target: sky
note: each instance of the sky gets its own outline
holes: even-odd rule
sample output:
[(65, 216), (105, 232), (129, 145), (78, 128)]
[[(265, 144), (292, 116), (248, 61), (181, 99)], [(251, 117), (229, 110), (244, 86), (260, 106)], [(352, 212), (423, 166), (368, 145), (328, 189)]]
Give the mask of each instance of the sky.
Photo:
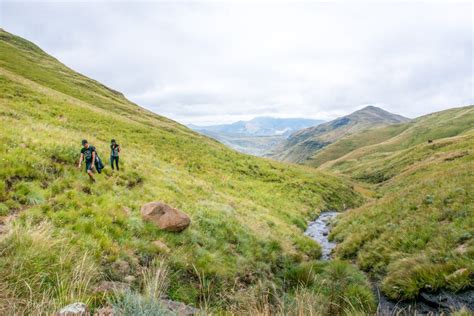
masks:
[(0, 0), (0, 27), (33, 42), (71, 68), (124, 93), (128, 99), (152, 111), (183, 123), (200, 125), (226, 123), (258, 116), (299, 117), (329, 120), (371, 104), (411, 118), (451, 107), (473, 104), (473, 2), (394, 2), (240, 1), (58, 1), (16, 1)]

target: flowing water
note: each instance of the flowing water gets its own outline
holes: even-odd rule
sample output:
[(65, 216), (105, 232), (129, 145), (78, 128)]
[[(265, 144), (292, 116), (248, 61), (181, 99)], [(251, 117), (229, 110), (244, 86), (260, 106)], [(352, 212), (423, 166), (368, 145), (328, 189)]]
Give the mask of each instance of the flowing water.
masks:
[(330, 211), (326, 212), (322, 212), (317, 219), (309, 224), (305, 234), (310, 237), (321, 245), (322, 251), (322, 260), (329, 260), (331, 257), (331, 252), (337, 244), (328, 240), (330, 225), (331, 220), (341, 213)]
[[(449, 315), (452, 306), (459, 308), (465, 306), (472, 310), (474, 309), (474, 290), (468, 290), (462, 293), (455, 294), (444, 291), (434, 294), (422, 293), (417, 301), (401, 302), (391, 301), (380, 292), (378, 284), (373, 283), (375, 293), (378, 297), (379, 304), (376, 315), (384, 316), (399, 315), (440, 315), (443, 313)], [(328, 236), (330, 232), (332, 218), (333, 219), (341, 213), (330, 211), (321, 213), (317, 219), (309, 223), (308, 227), (305, 234), (320, 244), (322, 249), (321, 260), (331, 260), (331, 253), (337, 244), (328, 240)]]

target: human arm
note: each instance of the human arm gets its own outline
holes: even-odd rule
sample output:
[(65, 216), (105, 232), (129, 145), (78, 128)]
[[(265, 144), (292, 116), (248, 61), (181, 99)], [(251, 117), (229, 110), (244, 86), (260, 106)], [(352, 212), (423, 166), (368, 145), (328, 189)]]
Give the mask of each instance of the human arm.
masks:
[(94, 149), (92, 152), (92, 160), (91, 169), (94, 169), (96, 160), (96, 153)]

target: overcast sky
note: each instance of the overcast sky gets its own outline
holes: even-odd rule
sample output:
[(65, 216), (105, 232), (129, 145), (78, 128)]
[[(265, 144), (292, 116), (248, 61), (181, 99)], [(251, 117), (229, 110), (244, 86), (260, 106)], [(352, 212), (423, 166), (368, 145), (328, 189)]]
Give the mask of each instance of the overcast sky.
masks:
[(155, 112), (185, 123), (203, 124), (229, 122), (263, 115), (328, 119), (349, 113), (368, 104), (375, 104), (393, 112), (412, 117), (451, 107), (473, 104), (473, 10), (471, 2), (429, 4), (425, 2), (384, 3), (298, 2), (216, 2), (157, 1), (139, 2), (80, 1), (24, 2), (0, 0), (0, 27), (32, 41), (70, 67), (123, 93), (131, 100)]

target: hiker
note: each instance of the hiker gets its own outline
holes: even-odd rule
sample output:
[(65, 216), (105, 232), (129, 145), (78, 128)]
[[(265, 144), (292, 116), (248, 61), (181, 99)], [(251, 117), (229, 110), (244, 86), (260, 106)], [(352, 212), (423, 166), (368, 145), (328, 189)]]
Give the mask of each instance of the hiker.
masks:
[(114, 169), (114, 161), (115, 163), (116, 169), (119, 170), (119, 155), (121, 150), (120, 145), (116, 143), (115, 139), (113, 139), (112, 138), (110, 147), (111, 149), (110, 161), (111, 165), (113, 171)]
[(92, 181), (95, 182), (95, 180), (93, 174), (93, 169), (95, 168), (94, 163), (96, 159), (96, 151), (95, 147), (90, 145), (87, 140), (83, 139), (82, 144), (83, 148), (81, 149), (81, 153), (79, 161), (78, 168), (81, 168), (82, 162), (84, 160), (85, 160), (86, 166), (86, 171)]

